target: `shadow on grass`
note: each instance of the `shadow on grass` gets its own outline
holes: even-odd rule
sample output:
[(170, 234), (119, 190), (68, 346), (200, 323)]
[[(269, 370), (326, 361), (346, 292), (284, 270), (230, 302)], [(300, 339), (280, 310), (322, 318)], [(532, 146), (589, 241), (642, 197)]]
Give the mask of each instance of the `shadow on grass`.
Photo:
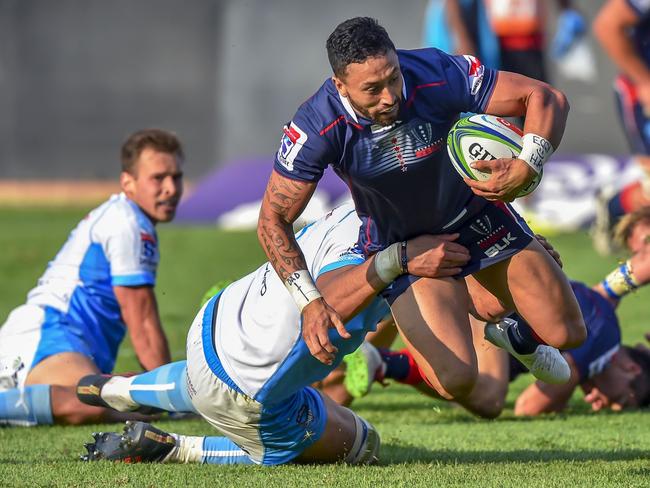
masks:
[(522, 449), (507, 451), (470, 451), (448, 450), (432, 450), (414, 446), (402, 446), (389, 444), (382, 445), (380, 465), (389, 465), (418, 462), (425, 463), (458, 464), (488, 464), (532, 462), (571, 461), (610, 461), (647, 460), (650, 456), (650, 450), (625, 449), (619, 450), (593, 450), (573, 451), (557, 449), (545, 450)]

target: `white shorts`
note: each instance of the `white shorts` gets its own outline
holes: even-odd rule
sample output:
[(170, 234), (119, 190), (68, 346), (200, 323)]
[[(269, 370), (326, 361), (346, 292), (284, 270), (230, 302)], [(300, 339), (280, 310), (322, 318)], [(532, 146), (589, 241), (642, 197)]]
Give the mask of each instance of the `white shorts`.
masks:
[(273, 405), (263, 404), (244, 394), (223, 369), (216, 353), (213, 342), (213, 321), (215, 304), (218, 297), (214, 297), (200, 310), (191, 327), (187, 339), (187, 382), (188, 392), (194, 406), (207, 422), (219, 430), (246, 452), (255, 463), (267, 465), (284, 464), (294, 459), (321, 437), (325, 427), (327, 417), (325, 404), (319, 392), (309, 386)]
[(40, 342), (42, 326), (45, 316), (45, 310), (39, 306), (31, 305), (22, 305), (12, 311), (6, 321), (0, 329), (0, 390), (24, 387), (27, 376), (30, 370)]

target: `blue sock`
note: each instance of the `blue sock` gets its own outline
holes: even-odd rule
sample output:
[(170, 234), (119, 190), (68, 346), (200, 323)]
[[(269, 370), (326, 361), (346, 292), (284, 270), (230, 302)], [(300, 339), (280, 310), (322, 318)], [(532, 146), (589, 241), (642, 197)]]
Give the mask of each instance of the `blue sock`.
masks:
[(207, 464), (254, 464), (253, 462), (244, 451), (227, 437), (221, 437), (211, 436), (203, 438), (203, 456), (201, 462)]
[(187, 392), (186, 373), (186, 361), (180, 361), (162, 366), (148, 372), (137, 375), (129, 388), (129, 394), (134, 401), (141, 405), (159, 408), (171, 412), (196, 412)]
[(621, 201), (622, 190), (609, 200), (608, 205), (608, 211), (610, 215), (610, 220), (613, 226), (622, 216), (626, 214)]
[(53, 424), (53, 417), (50, 396), (50, 385), (31, 385), (20, 389), (15, 388), (0, 392), (0, 425), (28, 426), (39, 425), (49, 425)]
[(386, 365), (386, 369), (384, 377), (396, 380), (402, 380), (408, 376), (410, 369), (409, 357), (399, 351), (391, 351), (387, 349), (378, 349), (383, 360)]

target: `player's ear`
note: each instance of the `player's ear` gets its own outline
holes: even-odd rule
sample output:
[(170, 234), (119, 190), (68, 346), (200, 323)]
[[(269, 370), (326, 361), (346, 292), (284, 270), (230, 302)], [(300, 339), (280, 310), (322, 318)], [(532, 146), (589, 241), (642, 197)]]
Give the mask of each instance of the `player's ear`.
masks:
[(331, 77), (333, 82), (334, 83), (337, 90), (340, 94), (341, 96), (346, 97), (348, 96), (346, 85), (341, 81), (342, 80), (335, 75)]
[(127, 194), (132, 194), (135, 190), (135, 179), (133, 175), (129, 172), (123, 171), (120, 175), (120, 185), (123, 192)]

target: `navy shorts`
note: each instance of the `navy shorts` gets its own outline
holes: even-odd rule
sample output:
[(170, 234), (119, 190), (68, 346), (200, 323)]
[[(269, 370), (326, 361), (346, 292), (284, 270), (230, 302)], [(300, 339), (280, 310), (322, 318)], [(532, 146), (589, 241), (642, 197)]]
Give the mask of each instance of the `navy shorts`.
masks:
[(614, 85), (617, 108), (627, 138), (633, 153), (641, 155), (650, 155), (650, 119), (645, 114), (643, 108), (639, 102), (635, 86), (630, 80), (620, 74), (615, 81)]
[[(462, 269), (458, 277), (465, 277), (494, 264), (508, 259), (526, 247), (534, 239), (534, 234), (525, 222), (510, 205), (502, 202), (490, 202), (480, 211), (460, 224), (458, 228), (449, 229), (446, 233), (459, 233), (460, 235), (456, 242), (466, 247), (470, 253), (470, 260)], [(402, 275), (381, 293), (390, 305), (415, 282), (421, 277), (411, 275)]]

